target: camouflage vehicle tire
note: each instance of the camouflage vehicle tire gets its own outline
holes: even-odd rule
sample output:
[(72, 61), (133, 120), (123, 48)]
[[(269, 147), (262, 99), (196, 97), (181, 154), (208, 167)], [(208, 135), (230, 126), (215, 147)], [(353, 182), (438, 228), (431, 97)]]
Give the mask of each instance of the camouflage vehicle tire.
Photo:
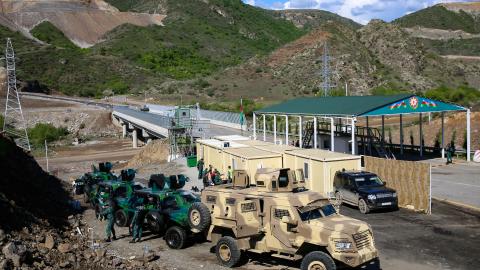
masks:
[(122, 209), (118, 209), (115, 213), (115, 225), (119, 227), (125, 227), (129, 226), (130, 222), (130, 218), (126, 212)]
[(164, 216), (157, 212), (150, 212), (145, 216), (146, 222), (148, 227), (153, 233), (162, 235), (164, 233), (166, 228), (166, 224)]
[(187, 239), (187, 232), (182, 228), (178, 226), (171, 226), (166, 232), (164, 237), (167, 244), (171, 249), (181, 249), (185, 246)]
[(241, 259), (242, 254), (240, 248), (239, 248), (235, 239), (229, 236), (221, 237), (217, 243), (215, 250), (218, 261), (225, 267), (233, 267), (237, 265)]
[(313, 251), (315, 252), (311, 252), (304, 257), (301, 264), (301, 270), (336, 270), (336, 266), (334, 260), (327, 254), (323, 252), (319, 251)]
[(210, 211), (206, 205), (200, 202), (197, 202), (192, 204), (188, 212), (188, 221), (190, 228), (199, 232), (202, 232), (208, 230), (210, 226), (211, 222), (211, 218)]

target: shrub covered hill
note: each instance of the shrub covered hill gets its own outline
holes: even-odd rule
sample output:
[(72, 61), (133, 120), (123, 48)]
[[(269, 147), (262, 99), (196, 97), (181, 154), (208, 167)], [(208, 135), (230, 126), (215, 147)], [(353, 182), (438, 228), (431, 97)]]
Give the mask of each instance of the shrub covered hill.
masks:
[[(167, 102), (176, 102), (181, 98), (186, 102), (201, 101), (211, 105), (226, 104), (241, 97), (254, 99), (263, 103), (299, 96), (315, 95), (320, 89), (323, 46), (327, 41), (333, 59), (331, 63), (334, 84), (342, 93), (346, 82), (352, 94), (383, 93), (387, 90), (402, 91), (424, 91), (439, 87), (455, 88), (462, 87), (480, 88), (480, 62), (474, 58), (464, 58), (480, 52), (475, 9), (470, 6), (436, 6), (407, 16), (390, 24), (375, 20), (364, 26), (332, 13), (316, 10), (300, 10), (270, 11), (245, 4), (240, 0), (105, 0), (111, 7), (123, 12), (157, 13), (167, 15), (162, 24), (144, 27), (124, 24), (107, 33), (100, 42), (89, 48), (80, 49), (48, 20), (36, 26), (29, 32), (37, 41), (0, 26), (0, 38), (13, 37), (18, 54), (18, 78), (23, 81), (38, 81), (41, 87), (71, 95), (100, 97), (106, 94), (138, 94), (147, 91), (149, 96)], [(421, 24), (428, 19), (430, 24)]]

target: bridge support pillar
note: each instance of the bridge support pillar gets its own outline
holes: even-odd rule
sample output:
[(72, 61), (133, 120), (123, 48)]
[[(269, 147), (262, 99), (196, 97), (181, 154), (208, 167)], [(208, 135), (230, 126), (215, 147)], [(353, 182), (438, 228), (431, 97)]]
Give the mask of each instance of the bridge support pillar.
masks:
[(138, 130), (135, 128), (134, 127), (132, 134), (132, 140), (133, 148), (138, 148)]
[(125, 138), (127, 137), (127, 127), (126, 123), (122, 123), (122, 137)]

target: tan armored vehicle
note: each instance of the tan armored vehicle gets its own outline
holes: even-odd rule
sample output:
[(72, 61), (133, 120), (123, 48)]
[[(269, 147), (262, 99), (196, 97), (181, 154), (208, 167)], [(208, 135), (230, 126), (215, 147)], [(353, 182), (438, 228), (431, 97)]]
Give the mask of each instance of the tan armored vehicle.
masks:
[(202, 192), (201, 200), (204, 205), (198, 209), (194, 208), (189, 211), (189, 218), (194, 225), (204, 223), (202, 212), (208, 209), (211, 215), (206, 220), (211, 223), (207, 239), (216, 244), (216, 255), (221, 264), (228, 267), (233, 267), (238, 263), (243, 252), (268, 253), (273, 256), (293, 260), (301, 260), (301, 270), (327, 270), (336, 269), (336, 264), (343, 264), (353, 267), (358, 266), (377, 258), (377, 254), (371, 229), (367, 223), (338, 214), (335, 209), (326, 198), (317, 193), (306, 190), (302, 172), (285, 169), (259, 169), (255, 177), (256, 186), (249, 186), (250, 181), (245, 171), (235, 171), (233, 184), (209, 187)]

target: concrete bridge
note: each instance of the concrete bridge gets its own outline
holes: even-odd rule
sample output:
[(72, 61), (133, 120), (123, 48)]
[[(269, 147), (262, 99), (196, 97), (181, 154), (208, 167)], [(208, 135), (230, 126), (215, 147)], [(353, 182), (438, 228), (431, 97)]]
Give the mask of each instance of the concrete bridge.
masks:
[(154, 138), (167, 138), (169, 129), (171, 125), (171, 117), (165, 116), (157, 115), (132, 109), (125, 106), (115, 106), (113, 109), (112, 116), (122, 125), (123, 133), (123, 137), (126, 137), (130, 131), (132, 134), (132, 140), (134, 149), (138, 147), (138, 141), (139, 137), (144, 138), (146, 143), (150, 142)]
[[(127, 137), (130, 132), (132, 135), (132, 144), (134, 148), (138, 148), (138, 140), (142, 140), (145, 143), (149, 143), (152, 139), (163, 138), (167, 138), (169, 134), (169, 129), (172, 127), (173, 117), (172, 111), (175, 107), (149, 105), (150, 111), (148, 112), (130, 108), (126, 106), (113, 106), (112, 115), (122, 127), (123, 131), (123, 137)], [(231, 113), (216, 112), (204, 110), (198, 110), (190, 116), (196, 119), (193, 130), (193, 136), (199, 138), (207, 138), (224, 135), (236, 135), (243, 134), (248, 135), (245, 125), (243, 131), (240, 124), (236, 122), (235, 115), (239, 120), (239, 114)]]

